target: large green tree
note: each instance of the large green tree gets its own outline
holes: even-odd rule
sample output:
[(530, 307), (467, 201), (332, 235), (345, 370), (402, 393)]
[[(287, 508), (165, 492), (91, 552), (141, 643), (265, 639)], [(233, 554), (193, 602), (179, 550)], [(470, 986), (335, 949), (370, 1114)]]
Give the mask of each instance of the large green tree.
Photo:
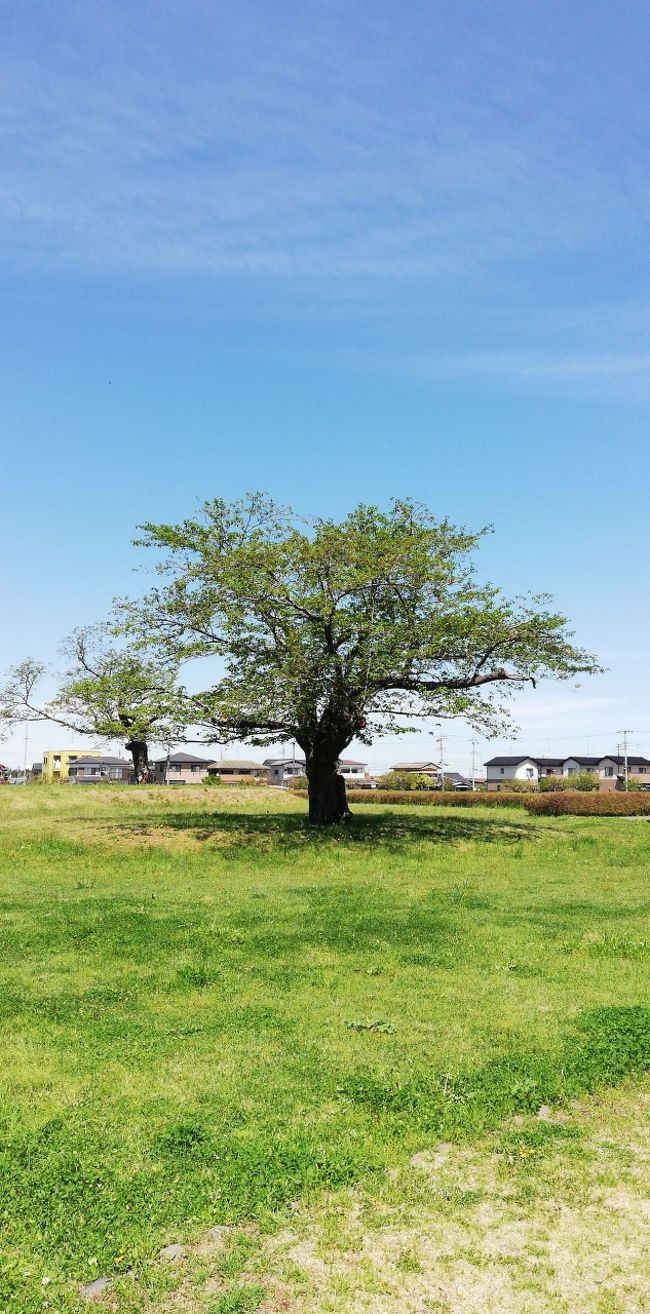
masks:
[(459, 716), (491, 733), (507, 715), (498, 695), (541, 677), (569, 678), (598, 668), (591, 656), (573, 644), (564, 617), (554, 612), (546, 596), (508, 601), (495, 586), (477, 584), (471, 556), (481, 536), (435, 518), (427, 508), (409, 501), (394, 501), (389, 511), (361, 504), (339, 523), (323, 518), (306, 520), (257, 493), (230, 505), (219, 499), (206, 504), (200, 516), (177, 525), (146, 523), (141, 543), (155, 549), (161, 583), (139, 602), (123, 604), (124, 626), (169, 659), (212, 658), (211, 678), (194, 700), (193, 720), (203, 725), (211, 739), (248, 741), (259, 745), (295, 739), (305, 753), (309, 792), (309, 819), (316, 824), (334, 823), (348, 815), (344, 782), (337, 772), (337, 759), (355, 737), (368, 745), (376, 735), (402, 729), (425, 717)]
[(64, 653), (69, 663), (62, 676), (56, 677), (56, 693), (47, 700), (40, 695), (43, 680), (48, 674), (45, 665), (33, 659), (27, 659), (11, 670), (4, 686), (0, 691), (0, 722), (52, 721), (82, 735), (111, 740), (123, 740), (131, 754), (136, 781), (147, 777), (149, 770), (149, 743), (153, 738), (165, 742), (173, 742), (182, 736), (189, 711), (187, 701), (177, 685), (177, 662), (160, 653), (147, 653), (115, 643), (110, 626), (102, 625), (77, 630), (64, 644)]

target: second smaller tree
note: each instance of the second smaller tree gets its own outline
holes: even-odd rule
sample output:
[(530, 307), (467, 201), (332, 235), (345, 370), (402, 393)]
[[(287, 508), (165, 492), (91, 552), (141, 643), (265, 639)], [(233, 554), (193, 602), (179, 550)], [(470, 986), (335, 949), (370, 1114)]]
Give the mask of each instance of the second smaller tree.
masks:
[(177, 685), (178, 667), (162, 658), (115, 646), (109, 626), (100, 625), (75, 631), (66, 642), (63, 651), (71, 663), (62, 675), (56, 695), (48, 700), (39, 699), (39, 687), (46, 673), (45, 665), (28, 658), (11, 671), (6, 685), (0, 692), (0, 716), (5, 722), (52, 721), (81, 735), (110, 740), (121, 740), (131, 755), (135, 782), (148, 779), (150, 770), (149, 746), (152, 739), (162, 742), (174, 742), (183, 737), (188, 711), (187, 695)]

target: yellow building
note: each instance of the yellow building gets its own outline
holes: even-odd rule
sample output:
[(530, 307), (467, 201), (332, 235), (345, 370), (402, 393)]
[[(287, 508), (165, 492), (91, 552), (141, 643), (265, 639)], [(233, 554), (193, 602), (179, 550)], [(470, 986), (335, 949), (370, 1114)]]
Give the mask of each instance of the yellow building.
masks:
[(44, 752), (42, 776), (43, 782), (54, 783), (68, 779), (70, 766), (76, 764), (78, 758), (85, 758), (102, 757), (103, 753), (100, 749), (90, 750), (69, 748), (71, 749), (54, 749)]

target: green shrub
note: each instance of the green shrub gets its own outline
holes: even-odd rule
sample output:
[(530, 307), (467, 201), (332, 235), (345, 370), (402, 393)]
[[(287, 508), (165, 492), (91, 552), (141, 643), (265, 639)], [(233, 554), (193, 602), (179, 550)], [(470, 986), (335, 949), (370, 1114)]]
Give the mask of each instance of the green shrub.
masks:
[(203, 786), (210, 788), (219, 787), (223, 784), (221, 777), (217, 774), (207, 774), (202, 781)]
[(308, 780), (306, 775), (301, 775), (291, 779), (289, 783), (289, 788), (298, 792), (306, 792), (308, 788)]
[(440, 788), (439, 783), (424, 773), (391, 771), (377, 778), (377, 789), (384, 790), (410, 792), (435, 790)]
[(567, 788), (568, 778), (559, 776), (545, 776), (539, 778), (538, 787), (539, 791), (543, 793), (564, 791)]
[(597, 790), (600, 782), (598, 774), (594, 772), (586, 770), (582, 770), (574, 773), (567, 777), (567, 788), (584, 792), (588, 792)]

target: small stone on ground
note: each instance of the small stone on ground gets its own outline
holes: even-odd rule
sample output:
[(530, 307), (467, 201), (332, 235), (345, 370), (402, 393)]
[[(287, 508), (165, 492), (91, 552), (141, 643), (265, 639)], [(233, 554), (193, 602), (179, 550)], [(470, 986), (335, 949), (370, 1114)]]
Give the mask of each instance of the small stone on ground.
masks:
[(177, 1262), (185, 1258), (185, 1250), (180, 1244), (175, 1243), (167, 1246), (160, 1250), (158, 1258), (164, 1262), (172, 1263)]
[(83, 1299), (89, 1302), (93, 1302), (101, 1300), (106, 1292), (112, 1287), (112, 1279), (109, 1277), (100, 1277), (81, 1287), (81, 1294)]

